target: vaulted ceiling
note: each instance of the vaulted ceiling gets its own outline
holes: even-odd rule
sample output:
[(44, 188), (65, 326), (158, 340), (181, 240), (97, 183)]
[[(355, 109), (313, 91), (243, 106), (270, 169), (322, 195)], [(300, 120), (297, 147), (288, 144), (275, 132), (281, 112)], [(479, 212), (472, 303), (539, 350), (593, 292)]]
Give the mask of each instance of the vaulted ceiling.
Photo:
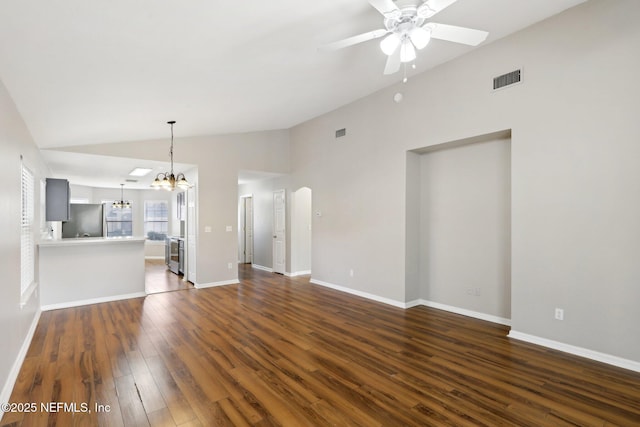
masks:
[[(166, 120), (178, 120), (179, 136), (229, 133), (274, 129), (285, 129), (401, 81), (401, 73), (386, 76), (382, 73), (386, 59), (375, 40), (333, 52), (318, 51), (321, 45), (350, 36), (383, 27), (381, 15), (365, 0), (326, 0), (318, 1), (276, 0), (255, 2), (196, 0), (3, 0), (0, 9), (0, 76), (40, 148), (167, 137)], [(585, 0), (459, 0), (434, 17), (433, 21), (490, 31), (488, 39), (477, 48), (435, 40), (419, 53), (415, 70), (409, 69), (409, 75), (422, 72), (512, 33)]]

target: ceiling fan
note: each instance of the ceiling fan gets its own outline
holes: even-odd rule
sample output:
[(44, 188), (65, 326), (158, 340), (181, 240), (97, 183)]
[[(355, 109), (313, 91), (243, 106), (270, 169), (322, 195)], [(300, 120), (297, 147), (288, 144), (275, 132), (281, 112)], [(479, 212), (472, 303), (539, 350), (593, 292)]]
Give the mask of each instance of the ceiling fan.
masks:
[(486, 39), (488, 32), (480, 30), (426, 21), (458, 0), (396, 0), (368, 0), (371, 5), (383, 15), (385, 28), (371, 31), (328, 44), (323, 46), (323, 50), (337, 50), (367, 41), (384, 37), (380, 43), (381, 49), (388, 57), (384, 71), (385, 75), (392, 74), (398, 71), (402, 63), (410, 63), (416, 59), (416, 49), (420, 50), (426, 47), (431, 38), (449, 41), (474, 46), (478, 45)]

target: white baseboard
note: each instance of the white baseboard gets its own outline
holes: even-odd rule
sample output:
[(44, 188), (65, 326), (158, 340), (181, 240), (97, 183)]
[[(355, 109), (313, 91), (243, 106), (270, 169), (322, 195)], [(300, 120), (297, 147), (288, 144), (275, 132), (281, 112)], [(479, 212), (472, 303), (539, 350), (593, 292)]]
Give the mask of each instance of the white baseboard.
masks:
[(236, 284), (240, 283), (238, 278), (224, 281), (205, 283), (204, 284), (194, 283), (194, 287), (197, 289), (202, 289), (227, 285)]
[(136, 298), (146, 297), (148, 295), (144, 292), (138, 292), (136, 293), (124, 294), (105, 297), (95, 298), (85, 300), (81, 300), (47, 305), (41, 307), (42, 311), (47, 311), (59, 309), (69, 308), (86, 305), (102, 303), (115, 301)]
[[(511, 330), (507, 337), (564, 352), (596, 361), (637, 372), (640, 372), (640, 362), (635, 361), (559, 342)], [(404, 303), (363, 292), (317, 280), (312, 278), (310, 282), (315, 284), (362, 297), (406, 309), (420, 305), (426, 306), (491, 322), (508, 326), (511, 326), (511, 320), (495, 316), (421, 299), (417, 299)]]
[(273, 269), (268, 267), (263, 266), (256, 264), (251, 264), (252, 268), (269, 272), (273, 272)]
[[(25, 338), (17, 356), (8, 375), (8, 377), (4, 385), (0, 394), (0, 402), (5, 403), (10, 401), (10, 397), (18, 377), (19, 373), (27, 354), (29, 347), (31, 343), (41, 315), (41, 310), (38, 310), (35, 315)], [(4, 411), (0, 411), (0, 421), (4, 415)]]
[(411, 304), (418, 305), (422, 305), (470, 317), (478, 319), (508, 326), (511, 326), (511, 320), (509, 319), (488, 314), (457, 307), (426, 300), (420, 299), (421, 300), (412, 301)]
[(163, 256), (145, 256), (145, 259), (152, 260), (163, 260), (166, 258)]
[(311, 278), (309, 283), (311, 283), (326, 287), (343, 292), (358, 296), (365, 298), (397, 307), (402, 308), (406, 308), (405, 303), (368, 293), (337, 285)]
[(307, 270), (305, 271), (301, 271), (290, 273), (289, 272), (285, 273), (286, 276), (291, 277), (295, 277), (305, 275), (309, 275), (311, 274), (311, 270)]
[(512, 330), (507, 337), (538, 345), (571, 354), (600, 362), (619, 367), (637, 372), (640, 372), (640, 363), (635, 361), (603, 353), (580, 347), (575, 346), (552, 340)]

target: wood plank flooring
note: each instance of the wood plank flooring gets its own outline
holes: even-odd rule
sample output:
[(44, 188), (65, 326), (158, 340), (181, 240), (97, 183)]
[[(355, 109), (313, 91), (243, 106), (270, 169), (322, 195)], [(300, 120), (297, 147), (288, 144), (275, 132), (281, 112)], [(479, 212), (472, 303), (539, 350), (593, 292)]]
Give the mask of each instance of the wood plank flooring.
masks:
[(192, 289), (193, 287), (190, 283), (182, 280), (182, 276), (175, 274), (168, 270), (164, 260), (148, 259), (145, 262), (145, 288), (147, 293), (151, 294), (179, 290)]
[[(43, 313), (10, 401), (16, 404), (32, 402), (39, 406), (36, 411), (5, 413), (1, 426), (358, 426), (570, 426), (640, 426), (640, 374), (597, 363), (506, 338), (509, 328), (429, 308), (399, 309), (310, 284), (307, 277), (293, 279), (241, 266), (241, 284), (208, 289), (161, 293), (142, 298), (53, 311)], [(89, 412), (73, 411), (71, 407), (45, 412), (39, 407), (47, 402), (86, 404)]]

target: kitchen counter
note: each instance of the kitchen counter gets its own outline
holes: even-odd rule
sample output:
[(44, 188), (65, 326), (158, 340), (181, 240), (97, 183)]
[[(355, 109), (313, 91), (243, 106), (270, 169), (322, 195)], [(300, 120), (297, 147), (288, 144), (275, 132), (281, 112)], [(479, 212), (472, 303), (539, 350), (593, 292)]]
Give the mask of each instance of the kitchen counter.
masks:
[(144, 237), (132, 237), (130, 238), (73, 238), (41, 241), (38, 245), (39, 253), (39, 278), (42, 310), (48, 310), (146, 296), (145, 290)]
[(39, 242), (39, 246), (63, 246), (84, 245), (107, 244), (116, 244), (132, 242), (145, 242), (145, 237), (86, 237), (84, 238), (72, 238), (56, 239), (42, 240)]

